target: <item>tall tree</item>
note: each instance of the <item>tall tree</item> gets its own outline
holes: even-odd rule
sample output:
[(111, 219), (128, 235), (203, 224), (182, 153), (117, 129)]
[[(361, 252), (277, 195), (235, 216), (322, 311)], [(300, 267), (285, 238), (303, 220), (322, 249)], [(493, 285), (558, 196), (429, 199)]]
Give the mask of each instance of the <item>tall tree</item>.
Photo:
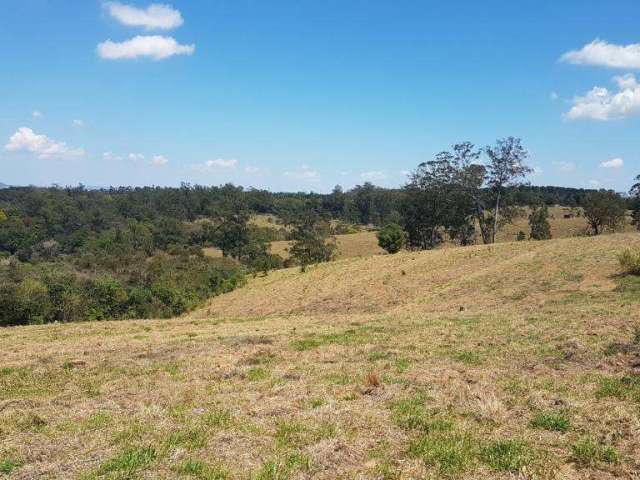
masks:
[(523, 148), (520, 138), (510, 137), (496, 141), (495, 146), (486, 146), (485, 151), (490, 160), (487, 166), (487, 184), (491, 189), (495, 197), (495, 201), (493, 209), (493, 225), (491, 242), (495, 242), (496, 235), (499, 227), (501, 202), (503, 200), (504, 192), (507, 187), (512, 187), (521, 184), (523, 179), (532, 171), (524, 162), (528, 156), (528, 152)]
[(432, 248), (442, 241), (442, 233), (447, 233), (451, 238), (456, 239), (462, 244), (472, 243), (475, 229), (473, 219), (481, 196), (480, 191), (484, 176), (484, 168), (476, 163), (480, 154), (469, 142), (453, 145), (453, 150), (439, 153), (434, 160), (422, 163), (411, 175), (408, 183), (405, 188), (405, 197), (402, 208), (406, 230), (408, 234), (408, 241), (411, 246), (422, 248)]
[(632, 214), (633, 222), (638, 230), (640, 230), (640, 174), (635, 179), (636, 183), (632, 186), (629, 193), (634, 197), (632, 203)]
[(584, 198), (584, 214), (594, 235), (598, 235), (606, 228), (613, 231), (624, 223), (626, 215), (626, 204), (623, 198), (613, 191), (603, 191), (605, 190), (591, 193)]

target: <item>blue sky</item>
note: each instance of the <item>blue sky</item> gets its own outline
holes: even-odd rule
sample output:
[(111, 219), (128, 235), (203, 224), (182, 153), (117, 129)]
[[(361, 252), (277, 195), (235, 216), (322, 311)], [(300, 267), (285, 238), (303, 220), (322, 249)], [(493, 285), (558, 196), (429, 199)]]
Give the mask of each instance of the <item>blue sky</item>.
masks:
[(597, 186), (626, 191), (640, 170), (640, 57), (640, 1), (485, 1), (225, 0), (109, 3), (90, 0), (4, 0), (0, 9), (0, 182), (11, 184), (176, 185), (183, 181), (208, 185), (229, 182), (271, 189), (329, 191), (336, 183), (348, 188), (368, 180), (383, 186), (402, 185), (405, 173), (456, 141), (468, 140), (482, 147), (503, 136), (520, 136), (531, 154), (529, 164), (537, 169), (531, 183), (584, 187)]

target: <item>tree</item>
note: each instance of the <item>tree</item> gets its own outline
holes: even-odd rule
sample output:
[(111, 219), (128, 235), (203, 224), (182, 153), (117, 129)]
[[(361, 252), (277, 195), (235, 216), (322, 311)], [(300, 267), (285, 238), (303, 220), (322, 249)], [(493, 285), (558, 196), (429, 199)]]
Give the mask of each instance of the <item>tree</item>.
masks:
[(227, 185), (225, 189), (221, 203), (218, 207), (217, 224), (213, 232), (209, 232), (209, 235), (213, 237), (213, 244), (222, 250), (224, 256), (229, 256), (236, 259), (240, 259), (250, 242), (248, 222), (251, 216), (246, 197), (242, 189)]
[(613, 191), (600, 191), (594, 192), (587, 195), (584, 200), (584, 213), (593, 234), (598, 235), (606, 228), (613, 231), (624, 223), (626, 215), (626, 205), (624, 199)]
[(404, 246), (406, 238), (406, 234), (400, 225), (396, 224), (388, 224), (379, 231), (377, 235), (378, 241), (378, 245), (389, 253), (393, 254), (399, 252)]
[(530, 238), (536, 240), (546, 240), (551, 238), (551, 230), (548, 218), (548, 207), (542, 202), (539, 206), (533, 206), (529, 216)]
[(485, 151), (489, 159), (489, 163), (487, 167), (487, 184), (492, 191), (495, 198), (493, 210), (493, 226), (492, 230), (491, 241), (495, 242), (496, 235), (499, 227), (501, 202), (506, 188), (519, 185), (524, 177), (532, 171), (524, 162), (528, 156), (528, 152), (522, 147), (520, 138), (508, 137), (496, 142), (495, 146), (486, 146)]
[(484, 212), (481, 189), (484, 179), (485, 170), (483, 166), (477, 164), (480, 154), (470, 142), (453, 145), (453, 150), (439, 153), (434, 160), (422, 163), (411, 175), (408, 183), (404, 189), (404, 200), (401, 207), (409, 245), (421, 248), (432, 248), (442, 241), (444, 232), (464, 245), (473, 243), (475, 235), (475, 217), (478, 211)]
[(632, 214), (633, 222), (638, 230), (640, 230), (640, 174), (635, 179), (636, 183), (632, 186), (629, 193), (634, 197), (632, 201)]
[(299, 264), (302, 272), (306, 271), (307, 266), (318, 263), (330, 261), (334, 256), (336, 248), (335, 238), (329, 239), (329, 224), (313, 213), (309, 212), (305, 214), (302, 211), (293, 225), (294, 229), (291, 235), (293, 243), (289, 250), (291, 258)]

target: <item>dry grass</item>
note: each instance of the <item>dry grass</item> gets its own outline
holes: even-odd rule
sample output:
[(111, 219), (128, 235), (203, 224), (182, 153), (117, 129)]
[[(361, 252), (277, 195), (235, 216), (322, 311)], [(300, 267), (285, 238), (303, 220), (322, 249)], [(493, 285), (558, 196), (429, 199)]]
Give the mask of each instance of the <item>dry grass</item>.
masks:
[(583, 479), (636, 478), (640, 467), (640, 347), (634, 341), (634, 327), (640, 324), (640, 281), (618, 277), (616, 253), (624, 247), (640, 245), (637, 233), (601, 237), (514, 243), (344, 260), (316, 267), (304, 274), (293, 268), (252, 280), (246, 288), (215, 299), (205, 308), (181, 319), (19, 327), (0, 330), (0, 477), (19, 478), (235, 478), (243, 479), (348, 478)]
[[(337, 247), (336, 259), (356, 258), (382, 254), (386, 252), (378, 246), (376, 232), (370, 231), (362, 231), (357, 233), (340, 235), (335, 235)], [(286, 259), (289, 256), (288, 249), (292, 243), (288, 241), (277, 241), (271, 243), (271, 252), (279, 255)]]

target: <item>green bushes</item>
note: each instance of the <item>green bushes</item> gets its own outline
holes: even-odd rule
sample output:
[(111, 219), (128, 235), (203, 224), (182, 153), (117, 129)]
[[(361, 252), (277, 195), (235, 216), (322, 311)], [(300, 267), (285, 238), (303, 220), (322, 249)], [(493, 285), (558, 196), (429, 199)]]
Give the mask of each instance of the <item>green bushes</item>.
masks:
[(626, 274), (636, 275), (640, 275), (640, 250), (635, 251), (630, 249), (627, 249), (618, 255), (618, 259), (621, 267)]
[(194, 255), (171, 255), (159, 253), (148, 259), (142, 258), (128, 266), (125, 273), (119, 270), (115, 273), (104, 270), (99, 274), (74, 269), (62, 261), (42, 263), (32, 265), (14, 261), (10, 265), (0, 266), (0, 326), (93, 320), (104, 320), (134, 318), (169, 317), (181, 314), (196, 307), (208, 297), (233, 290), (244, 282), (244, 271), (238, 263), (227, 259), (216, 259)]
[(380, 230), (377, 235), (379, 246), (389, 253), (393, 254), (399, 252), (404, 247), (406, 239), (406, 234), (400, 225), (394, 224), (389, 224)]

